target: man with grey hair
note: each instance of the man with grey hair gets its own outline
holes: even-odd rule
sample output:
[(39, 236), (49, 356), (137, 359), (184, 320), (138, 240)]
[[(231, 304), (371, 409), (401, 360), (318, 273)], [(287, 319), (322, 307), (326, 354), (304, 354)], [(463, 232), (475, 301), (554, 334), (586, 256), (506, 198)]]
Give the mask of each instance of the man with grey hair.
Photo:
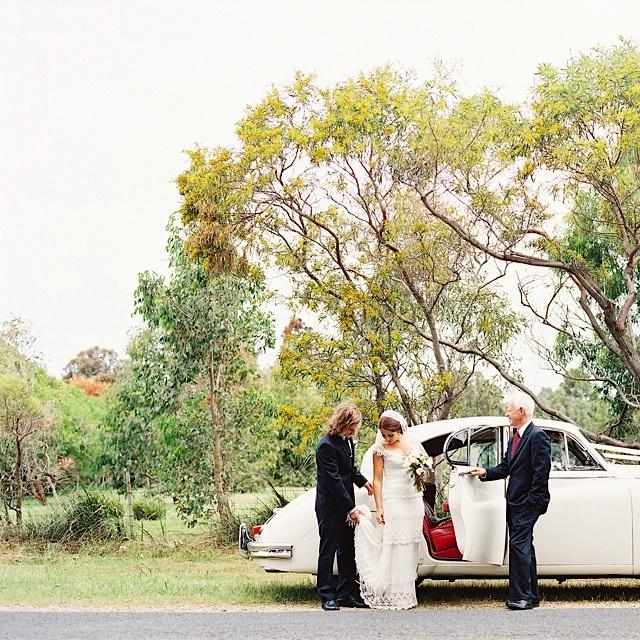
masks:
[(551, 464), (549, 437), (531, 421), (534, 408), (533, 400), (527, 395), (518, 392), (508, 396), (506, 414), (514, 433), (509, 440), (505, 454), (501, 463), (493, 468), (475, 468), (470, 471), (471, 475), (485, 481), (509, 478), (506, 497), (507, 503), (507, 521), (509, 532), (509, 598), (505, 605), (511, 610), (524, 610), (539, 606), (540, 598), (538, 587), (536, 559), (533, 543), (533, 529), (538, 517), (546, 512), (550, 499), (548, 482)]

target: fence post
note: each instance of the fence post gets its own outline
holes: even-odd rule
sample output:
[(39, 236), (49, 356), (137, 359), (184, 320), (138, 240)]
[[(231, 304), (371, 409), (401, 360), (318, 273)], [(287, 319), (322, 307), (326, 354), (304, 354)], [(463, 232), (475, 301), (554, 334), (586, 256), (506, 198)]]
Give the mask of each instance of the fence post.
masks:
[(125, 478), (127, 498), (127, 515), (129, 527), (129, 537), (131, 540), (135, 539), (134, 530), (134, 522), (132, 500), (132, 489), (131, 484), (130, 473), (128, 469), (125, 469)]

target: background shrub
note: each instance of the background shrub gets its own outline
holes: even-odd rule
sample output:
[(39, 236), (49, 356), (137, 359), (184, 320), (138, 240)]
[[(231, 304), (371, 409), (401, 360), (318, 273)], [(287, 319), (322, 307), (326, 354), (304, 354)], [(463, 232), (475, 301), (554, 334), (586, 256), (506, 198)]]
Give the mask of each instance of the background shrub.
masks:
[(119, 501), (96, 493), (84, 493), (72, 497), (60, 506), (56, 506), (47, 514), (25, 521), (22, 527), (5, 528), (5, 537), (25, 541), (36, 542), (81, 543), (120, 540), (126, 538), (123, 519), (123, 507)]

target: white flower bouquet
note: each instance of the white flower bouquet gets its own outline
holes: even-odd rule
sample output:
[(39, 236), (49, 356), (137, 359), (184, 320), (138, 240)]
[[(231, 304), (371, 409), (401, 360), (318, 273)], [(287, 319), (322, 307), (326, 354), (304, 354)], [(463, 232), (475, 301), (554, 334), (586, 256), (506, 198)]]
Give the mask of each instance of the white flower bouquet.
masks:
[(402, 465), (410, 476), (417, 491), (423, 492), (428, 484), (427, 481), (429, 474), (433, 469), (433, 459), (425, 453), (410, 452), (403, 456)]

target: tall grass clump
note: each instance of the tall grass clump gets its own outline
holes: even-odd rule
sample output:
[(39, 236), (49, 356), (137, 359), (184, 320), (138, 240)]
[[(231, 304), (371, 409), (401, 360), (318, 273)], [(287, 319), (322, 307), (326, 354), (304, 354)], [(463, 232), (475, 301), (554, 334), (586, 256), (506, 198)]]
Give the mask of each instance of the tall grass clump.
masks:
[(60, 506), (54, 508), (47, 514), (25, 521), (21, 527), (12, 529), (11, 538), (27, 542), (83, 543), (120, 540), (126, 538), (123, 517), (123, 507), (119, 501), (97, 493), (87, 493), (74, 496)]
[(160, 499), (144, 498), (135, 501), (133, 504), (133, 512), (135, 520), (147, 520), (151, 521), (156, 520), (163, 520), (166, 516), (166, 506)]
[(238, 530), (242, 519), (235, 512), (223, 520), (216, 516), (211, 523), (211, 540), (216, 547), (227, 547), (237, 544)]
[(211, 526), (211, 534), (213, 542), (216, 546), (223, 547), (233, 546), (237, 544), (239, 527), (241, 523), (245, 523), (250, 531), (254, 525), (263, 524), (273, 515), (274, 511), (287, 505), (290, 500), (277, 490), (274, 486), (270, 485), (271, 491), (268, 495), (263, 498), (259, 498), (253, 506), (238, 513), (233, 513), (231, 517), (224, 520), (214, 519)]

